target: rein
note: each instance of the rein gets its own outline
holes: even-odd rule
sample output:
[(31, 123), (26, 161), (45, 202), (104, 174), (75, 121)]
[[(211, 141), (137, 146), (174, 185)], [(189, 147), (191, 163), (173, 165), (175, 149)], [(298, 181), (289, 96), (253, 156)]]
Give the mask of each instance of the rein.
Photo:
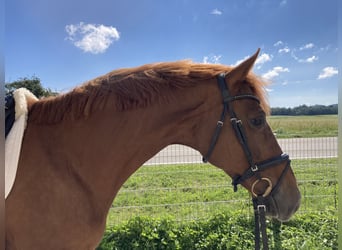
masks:
[[(222, 95), (223, 101), (223, 110), (217, 124), (207, 153), (203, 158), (204, 163), (208, 162), (217, 142), (226, 118), (227, 114), (229, 114), (231, 124), (238, 140), (240, 143), (247, 159), (249, 167), (242, 175), (238, 175), (233, 178), (232, 184), (236, 193), (237, 189), (237, 186), (250, 178), (255, 176), (257, 179), (253, 184), (251, 189), (255, 220), (255, 249), (260, 250), (260, 230), (262, 235), (263, 249), (268, 250), (268, 242), (266, 230), (266, 202), (279, 187), (282, 180), (289, 168), (290, 164), (289, 156), (287, 154), (283, 154), (258, 163), (255, 162), (249, 147), (247, 137), (243, 127), (242, 121), (238, 119), (233, 109), (232, 105), (228, 105), (232, 102), (243, 99), (250, 99), (260, 103), (260, 101), (255, 95), (245, 94), (235, 96), (231, 96), (225, 80), (226, 74), (222, 73), (217, 76), (218, 85)], [(278, 181), (274, 187), (271, 180), (269, 178), (261, 177), (260, 172), (268, 168), (277, 166), (285, 161), (287, 163), (278, 179)], [(256, 194), (254, 189), (258, 182), (267, 182), (267, 188), (263, 194)]]

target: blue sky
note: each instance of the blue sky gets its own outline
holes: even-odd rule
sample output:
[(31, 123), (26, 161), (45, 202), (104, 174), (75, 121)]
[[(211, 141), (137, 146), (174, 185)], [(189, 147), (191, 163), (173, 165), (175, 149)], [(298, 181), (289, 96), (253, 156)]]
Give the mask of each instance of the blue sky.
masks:
[(10, 82), (22, 77), (30, 77), (34, 75), (40, 78), (44, 86), (59, 91), (65, 92), (86, 81), (118, 68), (131, 67), (153, 62), (187, 59), (202, 63), (217, 63), (233, 65), (255, 52), (260, 46), (261, 52), (253, 72), (272, 82), (268, 89), (271, 107), (291, 107), (303, 104), (333, 104), (338, 102), (338, 43), (337, 38), (338, 0), (228, 0), (177, 0), (173, 1), (159, 0), (98, 0), (94, 1), (38, 0), (12, 0), (5, 3), (6, 18), (5, 23), (5, 81)]

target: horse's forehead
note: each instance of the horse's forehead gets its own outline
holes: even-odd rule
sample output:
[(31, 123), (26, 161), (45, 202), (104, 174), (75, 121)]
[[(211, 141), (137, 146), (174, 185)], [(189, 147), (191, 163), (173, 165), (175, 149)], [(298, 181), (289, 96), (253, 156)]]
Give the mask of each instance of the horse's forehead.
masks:
[(255, 88), (252, 83), (247, 80), (243, 80), (245, 81), (242, 81), (238, 83), (237, 82), (236, 89), (236, 93), (239, 94), (255, 94)]

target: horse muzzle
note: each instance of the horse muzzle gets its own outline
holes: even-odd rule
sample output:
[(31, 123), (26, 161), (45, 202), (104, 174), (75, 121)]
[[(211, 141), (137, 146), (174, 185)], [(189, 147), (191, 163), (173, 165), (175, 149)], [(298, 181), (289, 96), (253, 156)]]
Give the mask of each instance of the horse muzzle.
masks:
[(267, 204), (268, 209), (266, 210), (266, 214), (282, 222), (288, 221), (291, 217), (298, 209), (300, 205), (301, 197), (301, 195), (297, 187), (293, 190), (288, 190), (280, 188), (277, 192), (271, 195)]
[[(284, 182), (284, 184), (279, 186), (276, 190), (272, 190), (272, 182), (267, 178), (262, 178), (262, 179), (255, 181), (252, 187), (252, 191), (253, 199), (254, 209), (257, 210), (262, 206), (265, 211), (267, 216), (274, 218), (282, 222), (288, 221), (291, 217), (299, 208), (301, 199), (301, 195), (299, 191), (297, 186), (291, 186)], [(258, 194), (254, 188), (260, 181), (264, 183), (266, 188), (263, 190), (265, 190), (262, 194)]]

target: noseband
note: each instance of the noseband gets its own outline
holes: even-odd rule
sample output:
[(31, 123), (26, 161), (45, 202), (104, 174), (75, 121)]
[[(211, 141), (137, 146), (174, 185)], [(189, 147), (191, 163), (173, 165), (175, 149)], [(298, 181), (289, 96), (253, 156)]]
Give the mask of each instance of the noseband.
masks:
[[(268, 249), (266, 230), (266, 222), (265, 217), (266, 211), (266, 207), (265, 203), (267, 198), (271, 197), (279, 187), (281, 181), (289, 168), (290, 164), (289, 156), (287, 154), (283, 154), (258, 163), (253, 160), (252, 154), (248, 145), (248, 141), (243, 126), (242, 121), (237, 118), (233, 108), (230, 104), (231, 102), (243, 99), (250, 99), (260, 103), (260, 101), (255, 95), (246, 94), (231, 96), (225, 80), (226, 74), (222, 73), (217, 76), (218, 84), (220, 90), (223, 98), (223, 110), (219, 119), (207, 153), (203, 158), (203, 162), (208, 162), (217, 142), (223, 126), (228, 113), (230, 117), (231, 124), (238, 140), (241, 145), (247, 159), (249, 167), (242, 175), (238, 175), (234, 177), (232, 183), (235, 193), (237, 190), (237, 186), (247, 180), (253, 177), (256, 177), (256, 181), (252, 185), (251, 190), (253, 203), (255, 214), (255, 249), (260, 249), (260, 227), (262, 231), (263, 244), (264, 249)], [(277, 166), (283, 162), (287, 162), (286, 166), (279, 177), (275, 186), (273, 186), (272, 182), (269, 178), (261, 177), (260, 172), (271, 167)], [(257, 194), (255, 191), (255, 185), (260, 182), (266, 182), (267, 188), (263, 194)]]

